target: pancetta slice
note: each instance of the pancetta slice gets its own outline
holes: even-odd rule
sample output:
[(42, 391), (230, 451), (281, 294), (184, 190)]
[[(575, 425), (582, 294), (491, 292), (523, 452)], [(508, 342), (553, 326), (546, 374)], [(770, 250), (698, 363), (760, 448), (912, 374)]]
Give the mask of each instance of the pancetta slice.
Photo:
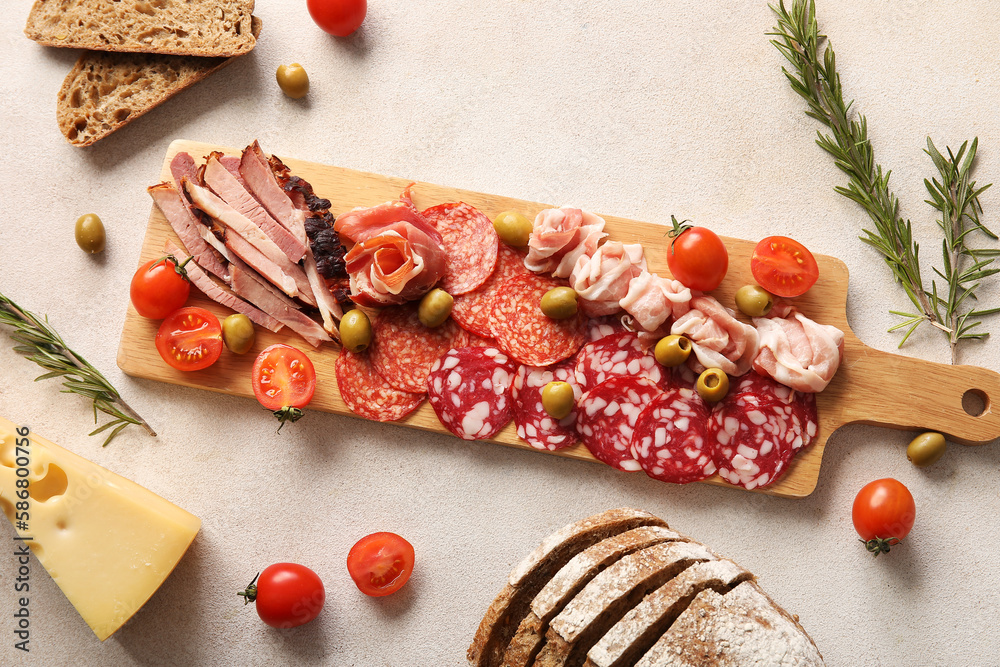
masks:
[(749, 371), (759, 349), (758, 331), (751, 325), (744, 324), (735, 318), (733, 312), (723, 306), (711, 296), (701, 295), (691, 299), (690, 310), (675, 321), (670, 330), (671, 334), (683, 335), (691, 340), (693, 353), (687, 364), (698, 374), (707, 368), (719, 368), (731, 376), (740, 376)]
[(549, 273), (555, 277), (569, 278), (579, 258), (584, 255), (591, 256), (595, 253), (600, 241), (608, 236), (604, 229), (605, 223), (604, 219), (592, 213), (573, 208), (544, 209), (537, 215), (533, 224), (533, 230), (529, 238), (528, 253), (524, 261), (527, 268), (536, 273)]
[(582, 300), (581, 307), (586, 315), (595, 317), (617, 313), (621, 308), (619, 301), (627, 294), (630, 281), (646, 269), (646, 263), (641, 244), (626, 245), (615, 241), (609, 241), (598, 248), (593, 255), (580, 255), (570, 277), (570, 284)]
[(810, 319), (788, 304), (776, 304), (769, 317), (753, 318), (760, 340), (760, 350), (753, 362), (754, 369), (793, 389), (803, 392), (815, 393), (824, 390), (838, 369), (843, 355), (844, 333), (831, 325), (821, 325)]
[(691, 306), (692, 292), (679, 281), (662, 277), (644, 270), (638, 273), (629, 283), (627, 292), (618, 304), (633, 318), (633, 321), (646, 331), (655, 331), (670, 319), (676, 319), (688, 312)]

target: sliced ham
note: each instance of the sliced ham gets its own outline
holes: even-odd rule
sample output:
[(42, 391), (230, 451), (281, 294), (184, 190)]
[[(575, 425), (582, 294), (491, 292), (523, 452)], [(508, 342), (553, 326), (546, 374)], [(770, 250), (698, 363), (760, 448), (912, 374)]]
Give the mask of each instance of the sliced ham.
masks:
[(759, 349), (759, 341), (756, 328), (738, 321), (732, 313), (711, 296), (702, 295), (692, 298), (689, 311), (676, 320), (671, 327), (670, 333), (685, 336), (691, 340), (693, 353), (687, 364), (696, 372), (701, 372), (707, 368), (719, 368), (731, 376), (740, 376), (749, 371)]
[(240, 296), (249, 301), (303, 337), (308, 343), (317, 348), (331, 340), (321, 326), (296, 308), (294, 304), (268, 284), (253, 273), (234, 263), (231, 269), (233, 290)]
[(169, 183), (161, 183), (147, 189), (154, 202), (158, 206), (172, 228), (179, 237), (187, 252), (194, 256), (194, 260), (201, 266), (228, 283), (230, 279), (229, 271), (221, 254), (207, 242), (202, 235), (209, 232), (193, 215), (177, 189)]
[[(218, 303), (246, 316), (253, 322), (273, 332), (279, 332), (285, 325), (242, 299), (226, 288), (217, 284), (202, 268), (196, 258), (189, 262), (184, 267), (192, 284), (205, 294), (209, 298)], [(168, 253), (172, 254), (182, 263), (188, 258), (187, 254), (168, 239), (164, 247)]]
[(275, 220), (284, 227), (304, 245), (307, 241), (304, 225), (305, 214), (294, 206), (290, 198), (279, 186), (258, 142), (254, 141), (242, 154), (239, 170), (246, 184), (247, 188)]
[(546, 209), (537, 214), (533, 224), (533, 230), (529, 238), (528, 253), (524, 261), (526, 267), (531, 271), (550, 273), (555, 277), (566, 278), (570, 276), (579, 258), (584, 255), (593, 256), (599, 244), (607, 235), (604, 231), (605, 223), (604, 219), (592, 213), (573, 208), (564, 207), (556, 209)]
[(585, 314), (592, 317), (615, 314), (622, 309), (618, 302), (627, 294), (630, 281), (647, 268), (642, 246), (638, 244), (627, 245), (614, 241), (608, 241), (597, 249), (593, 256), (583, 255), (578, 258), (570, 277), (570, 284), (582, 300), (581, 307)]
[(246, 184), (242, 176), (239, 171), (240, 158), (235, 156), (219, 156), (218, 159), (221, 165), (232, 174), (235, 179), (246, 189)]
[(619, 305), (632, 317), (634, 322), (645, 331), (656, 331), (669, 320), (678, 318), (690, 310), (692, 295), (691, 290), (678, 281), (665, 278), (647, 271), (641, 271), (629, 283), (626, 295), (620, 300)]
[[(183, 180), (186, 178), (200, 185), (203, 185), (196, 162), (188, 152), (180, 152), (175, 155), (171, 162), (170, 169), (177, 190), (181, 197), (183, 203), (195, 221), (202, 222), (202, 217), (201, 213), (184, 194)], [(231, 261), (231, 256), (224, 243), (206, 224), (199, 224), (199, 234), (204, 242), (213, 248), (226, 262)]]
[(770, 377), (784, 385), (801, 392), (814, 393), (824, 390), (838, 369), (843, 355), (844, 333), (834, 326), (818, 324), (787, 304), (778, 304), (773, 308), (769, 317), (753, 318), (760, 340), (760, 350), (753, 362), (754, 369), (759, 373)]

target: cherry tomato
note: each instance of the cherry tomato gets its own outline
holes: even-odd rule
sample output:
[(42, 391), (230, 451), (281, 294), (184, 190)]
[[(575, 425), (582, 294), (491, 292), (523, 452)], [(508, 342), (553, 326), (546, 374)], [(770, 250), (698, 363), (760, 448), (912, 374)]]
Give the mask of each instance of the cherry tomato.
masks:
[(677, 222), (676, 218), (672, 218), (674, 228), (670, 235), (672, 239), (667, 255), (668, 266), (673, 277), (689, 288), (702, 291), (711, 291), (718, 287), (728, 271), (728, 253), (721, 239), (712, 231), (703, 227), (695, 227)]
[(350, 575), (360, 590), (367, 595), (377, 597), (389, 595), (399, 590), (410, 578), (414, 564), (414, 550), (410, 543), (398, 535), (388, 532), (379, 532), (367, 536), (358, 541), (350, 550), (347, 560), (347, 565)]
[(139, 314), (150, 319), (163, 319), (171, 313), (184, 306), (189, 296), (190, 284), (182, 265), (180, 267), (172, 255), (168, 257), (150, 261), (142, 265), (133, 276), (130, 287), (130, 297), (133, 305)]
[(861, 489), (854, 502), (852, 512), (853, 523), (867, 549), (876, 556), (883, 552), (888, 553), (891, 546), (897, 544), (908, 535), (915, 522), (915, 504), (912, 495), (904, 485), (895, 479), (887, 478), (871, 482)]
[(311, 360), (300, 350), (285, 344), (275, 344), (262, 351), (255, 360), (252, 370), (251, 380), (255, 396), (262, 406), (272, 411), (281, 423), (278, 430), (287, 422), (294, 422), (303, 416), (301, 408), (306, 406), (312, 399), (316, 384), (316, 373)]
[(351, 35), (362, 23), (367, 13), (367, 0), (307, 0), (307, 8), (314, 22), (324, 31), (335, 36), (345, 37)]
[(300, 626), (316, 618), (322, 609), (325, 601), (325, 589), (318, 575), (306, 566), (290, 563), (278, 563), (268, 567), (258, 574), (247, 588), (237, 594), (245, 597), (245, 605), (254, 602), (259, 616), (268, 626), (285, 629)]
[(217, 361), (222, 351), (223, 343), (220, 324), (216, 316), (205, 309), (194, 307), (187, 307), (176, 310), (162, 322), (156, 335), (155, 342), (158, 352), (165, 362), (174, 368), (183, 371), (203, 370)]
[(751, 271), (756, 281), (767, 291), (780, 297), (796, 297), (805, 293), (817, 280), (819, 271), (816, 261), (811, 252), (800, 243), (788, 237), (773, 236), (762, 239), (756, 246), (751, 259)]

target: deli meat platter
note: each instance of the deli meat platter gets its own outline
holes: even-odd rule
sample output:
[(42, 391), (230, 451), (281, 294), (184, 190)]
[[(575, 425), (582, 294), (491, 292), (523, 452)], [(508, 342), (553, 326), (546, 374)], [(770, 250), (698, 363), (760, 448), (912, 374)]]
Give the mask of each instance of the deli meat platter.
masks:
[[(857, 423), (943, 432), (950, 440), (964, 444), (982, 444), (1000, 436), (1000, 415), (992, 411), (992, 399), (1000, 396), (1000, 374), (977, 367), (943, 365), (876, 350), (863, 344), (852, 332), (846, 318), (848, 275), (846, 266), (836, 258), (816, 254), (820, 272), (819, 281), (794, 303), (805, 316), (845, 332), (843, 363), (828, 387), (816, 396), (820, 426), (814, 443), (795, 457), (783, 477), (760, 492), (787, 497), (804, 497), (815, 489), (829, 436), (842, 425)], [(143, 318), (129, 305), (117, 358), (120, 369), (132, 376), (252, 398), (250, 371), (256, 353), (275, 343), (286, 343), (307, 351), (317, 372), (316, 394), (307, 409), (354, 416), (338, 393), (334, 365), (341, 348), (333, 342), (315, 350), (289, 329), (275, 334), (260, 328), (253, 349), (245, 355), (224, 354), (215, 365), (201, 371), (177, 372), (160, 359), (153, 342), (160, 321)], [(318, 196), (331, 200), (330, 211), (336, 216), (356, 207), (370, 207), (396, 198), (413, 181), (280, 157), (293, 173), (309, 181)], [(475, 207), (491, 218), (503, 211), (516, 209), (530, 218), (550, 205), (417, 182), (412, 187), (412, 199), (419, 210), (443, 203), (461, 201)], [(643, 245), (649, 271), (669, 276), (666, 260), (669, 227), (604, 215), (610, 240)], [(729, 269), (722, 285), (711, 294), (730, 307), (739, 286), (754, 283), (749, 260), (757, 240), (723, 238), (729, 254)], [(153, 205), (138, 265), (161, 256), (166, 240), (179, 241), (158, 208)], [(197, 161), (214, 151), (239, 156), (239, 150), (179, 139), (169, 145), (159, 180), (170, 180), (170, 162), (178, 152), (189, 152)], [(404, 426), (448, 434), (427, 402), (399, 423)], [(512, 422), (489, 442), (532, 449), (518, 437)], [(223, 318), (232, 312), (192, 290), (190, 304), (203, 307)], [(582, 444), (548, 453), (571, 458), (597, 461)], [(707, 483), (726, 484), (715, 475)], [(151, 174), (146, 185), (155, 183)]]

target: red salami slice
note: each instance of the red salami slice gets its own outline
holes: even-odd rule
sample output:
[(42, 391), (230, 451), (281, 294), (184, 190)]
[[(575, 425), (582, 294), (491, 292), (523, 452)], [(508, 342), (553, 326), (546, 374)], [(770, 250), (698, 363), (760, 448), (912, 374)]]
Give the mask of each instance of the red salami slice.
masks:
[(500, 244), (495, 270), (491, 276), (476, 290), (455, 297), (451, 316), (467, 331), (486, 337), (493, 337), (489, 325), (490, 303), (497, 290), (507, 280), (518, 275), (527, 275), (531, 273), (523, 266), (523, 256), (505, 244)]
[(372, 345), (370, 349), (372, 366), (390, 385), (400, 390), (419, 393), (426, 391), (427, 377), (433, 365), (451, 348), (465, 346), (466, 334), (457, 324), (450, 319), (440, 326), (432, 329), (421, 324), (418, 317), (416, 303), (383, 309), (374, 320)]
[(391, 386), (374, 369), (367, 353), (357, 354), (342, 349), (335, 363), (335, 371), (340, 395), (351, 411), (364, 418), (379, 421), (394, 421), (402, 419), (417, 408), (427, 396), (423, 393), (412, 393), (399, 390)]
[(511, 386), (516, 370), (516, 363), (496, 348), (464, 347), (451, 350), (435, 363), (428, 379), (428, 391), (430, 402), (442, 424), (452, 433), (465, 440), (487, 439), (495, 435), (511, 420), (512, 412)]
[(706, 479), (716, 472), (716, 466), (713, 459), (714, 435), (709, 426), (709, 413), (700, 397), (691, 389), (676, 389), (664, 392), (643, 409), (637, 420), (631, 443), (631, 454), (649, 476), (663, 481), (684, 484)]
[(542, 404), (542, 391), (549, 382), (556, 381), (567, 382), (573, 386), (575, 400), (579, 400), (583, 393), (575, 379), (575, 359), (571, 358), (550, 367), (539, 367), (524, 365), (519, 367), (512, 386), (513, 410), (518, 436), (536, 449), (555, 450), (570, 446), (577, 442), (576, 426), (577, 412), (576, 406), (563, 420), (556, 420), (547, 413)]
[(588, 450), (598, 459), (621, 470), (636, 471), (641, 469), (640, 463), (631, 455), (631, 443), (636, 422), (644, 407), (663, 392), (656, 384), (645, 378), (614, 376), (585, 392), (578, 402), (577, 431)]
[(635, 333), (625, 331), (599, 339), (585, 345), (578, 356), (576, 371), (577, 381), (585, 391), (613, 376), (625, 376), (644, 377), (658, 384), (662, 382), (665, 374), (663, 367), (656, 360), (651, 350), (643, 350), (639, 338)]
[(541, 311), (540, 302), (543, 295), (551, 289), (566, 285), (565, 281), (559, 281), (546, 276), (532, 274), (508, 279), (497, 291), (490, 304), (490, 329), (502, 348), (516, 360), (524, 364), (536, 366), (547, 366), (570, 357), (578, 351), (583, 344), (586, 333), (585, 318), (579, 313), (574, 317), (562, 320), (552, 320)]
[(600, 317), (592, 318), (588, 321), (587, 330), (587, 340), (592, 343), (605, 337), (627, 331), (621, 320), (621, 315), (609, 315)]
[(439, 286), (453, 296), (465, 294), (481, 286), (494, 271), (498, 256), (499, 239), (491, 221), (476, 208), (464, 203), (447, 203), (427, 209), (421, 213), (441, 234), (446, 255), (446, 271)]

